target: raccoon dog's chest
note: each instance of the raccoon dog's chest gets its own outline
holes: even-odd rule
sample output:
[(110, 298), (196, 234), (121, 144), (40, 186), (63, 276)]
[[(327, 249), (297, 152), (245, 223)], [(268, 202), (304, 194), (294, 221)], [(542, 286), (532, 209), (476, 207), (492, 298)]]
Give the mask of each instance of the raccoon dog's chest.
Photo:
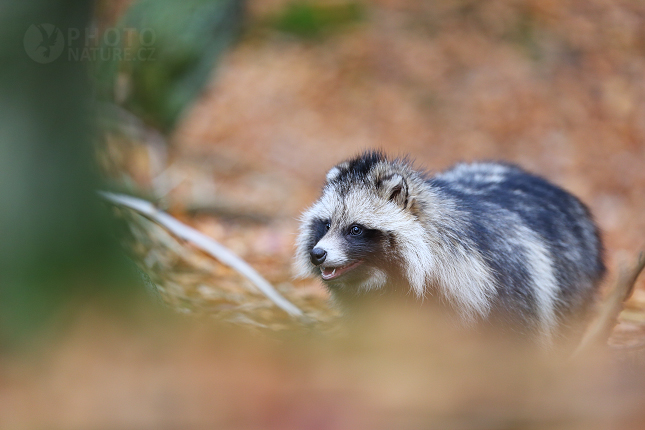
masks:
[(333, 167), (329, 172), (320, 199), (303, 214), (297, 245), (296, 264), (301, 275), (318, 275), (335, 297), (341, 300), (382, 292), (394, 286), (405, 288), (420, 299), (428, 295), (439, 296), (450, 304), (465, 323), (496, 318), (527, 332), (536, 333), (547, 340), (572, 319), (587, 312), (604, 271), (599, 233), (586, 207), (575, 197), (541, 178), (527, 173), (515, 166), (496, 163), (461, 164), (429, 178), (418, 172), (405, 160), (390, 160), (378, 152), (369, 152)]

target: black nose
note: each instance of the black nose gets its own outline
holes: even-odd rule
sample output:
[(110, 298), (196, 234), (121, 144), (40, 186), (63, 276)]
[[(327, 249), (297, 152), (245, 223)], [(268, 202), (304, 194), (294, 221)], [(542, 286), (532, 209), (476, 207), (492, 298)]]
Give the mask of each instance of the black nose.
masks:
[(315, 248), (310, 251), (310, 257), (312, 264), (317, 265), (315, 266), (322, 264), (325, 260), (327, 253), (324, 249), (320, 248)]

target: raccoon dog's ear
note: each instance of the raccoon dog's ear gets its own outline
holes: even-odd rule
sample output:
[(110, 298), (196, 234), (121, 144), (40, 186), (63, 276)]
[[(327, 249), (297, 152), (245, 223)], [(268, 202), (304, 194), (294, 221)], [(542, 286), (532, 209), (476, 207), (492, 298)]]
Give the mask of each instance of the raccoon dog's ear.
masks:
[(344, 162), (330, 169), (327, 174), (326, 177), (327, 182), (330, 182), (335, 179), (340, 175), (342, 169), (346, 169), (349, 163), (345, 162)]
[(382, 195), (387, 199), (396, 203), (404, 208), (408, 207), (409, 194), (407, 182), (404, 177), (399, 174), (394, 174), (383, 179), (380, 186)]

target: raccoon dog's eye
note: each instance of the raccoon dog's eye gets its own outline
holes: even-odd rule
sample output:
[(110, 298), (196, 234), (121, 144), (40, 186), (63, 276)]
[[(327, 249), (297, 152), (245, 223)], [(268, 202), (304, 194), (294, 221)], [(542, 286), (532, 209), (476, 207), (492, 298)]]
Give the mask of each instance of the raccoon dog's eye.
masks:
[(355, 236), (360, 236), (363, 232), (363, 228), (357, 225), (355, 225), (350, 228), (350, 235)]
[(330, 222), (326, 222), (325, 225), (325, 227), (326, 231), (330, 230), (331, 226)]

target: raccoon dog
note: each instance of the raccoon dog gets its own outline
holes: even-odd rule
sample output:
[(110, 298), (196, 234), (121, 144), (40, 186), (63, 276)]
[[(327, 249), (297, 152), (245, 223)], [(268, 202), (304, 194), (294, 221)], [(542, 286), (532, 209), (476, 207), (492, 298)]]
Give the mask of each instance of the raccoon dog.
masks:
[(360, 296), (395, 290), (403, 290), (420, 299), (437, 296), (467, 324), (479, 321), (500, 322), (515, 331), (535, 335), (548, 343), (575, 319), (589, 310), (605, 270), (599, 233), (587, 208), (574, 196), (540, 178), (511, 165), (489, 162), (457, 165), (430, 178), (416, 171), (406, 159), (388, 160), (381, 152), (368, 152), (335, 166), (328, 172), (321, 198), (303, 214), (297, 243), (296, 266), (301, 276), (320, 276), (336, 301), (350, 303)]

